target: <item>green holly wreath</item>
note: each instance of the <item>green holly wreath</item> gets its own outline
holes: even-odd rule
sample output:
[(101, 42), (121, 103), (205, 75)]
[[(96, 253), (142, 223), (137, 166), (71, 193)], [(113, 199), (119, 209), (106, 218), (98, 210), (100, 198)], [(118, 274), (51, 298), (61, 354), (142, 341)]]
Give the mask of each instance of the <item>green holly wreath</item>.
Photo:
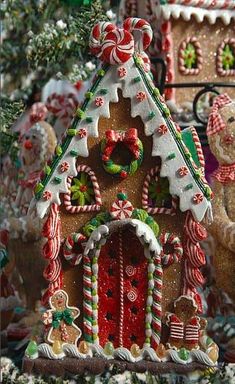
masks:
[[(106, 138), (101, 141), (101, 153), (103, 166), (106, 172), (113, 175), (123, 178), (125, 178), (129, 175), (133, 175), (137, 170), (140, 166), (143, 160), (143, 144), (139, 139), (137, 135), (137, 129), (131, 128), (127, 131), (119, 131), (109, 130), (105, 132)], [(115, 164), (111, 158), (111, 156), (114, 150), (118, 143), (124, 143), (133, 155), (134, 159), (130, 163), (126, 165)]]

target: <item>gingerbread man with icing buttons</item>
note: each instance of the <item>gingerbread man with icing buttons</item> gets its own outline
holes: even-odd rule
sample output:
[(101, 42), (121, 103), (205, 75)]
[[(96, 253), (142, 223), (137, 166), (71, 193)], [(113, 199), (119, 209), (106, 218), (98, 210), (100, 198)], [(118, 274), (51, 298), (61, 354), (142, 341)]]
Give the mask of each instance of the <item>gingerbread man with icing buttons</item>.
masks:
[(168, 341), (166, 346), (177, 350), (183, 347), (189, 350), (195, 349), (199, 349), (199, 339), (200, 331), (206, 327), (206, 320), (199, 318), (196, 314), (198, 309), (197, 305), (195, 301), (192, 297), (181, 295), (174, 303), (174, 313), (166, 313), (166, 323), (169, 328), (170, 332)]
[(53, 344), (56, 340), (63, 344), (67, 343), (76, 345), (78, 340), (81, 336), (81, 330), (74, 324), (74, 320), (79, 316), (80, 312), (76, 307), (72, 307), (68, 305), (68, 296), (66, 292), (62, 290), (58, 290), (50, 297), (49, 302), (51, 308), (43, 314), (42, 318), (43, 322), (49, 329), (47, 336), (47, 341)]
[(213, 263), (215, 270), (215, 278), (217, 287), (225, 291), (234, 302), (235, 300), (235, 286), (231, 283), (234, 281), (235, 269), (235, 176), (235, 103), (225, 94), (217, 96), (214, 100), (213, 106), (208, 121), (207, 132), (210, 149), (216, 158), (219, 164), (218, 168), (211, 175), (212, 180), (211, 185), (214, 195), (212, 202), (213, 215), (214, 219), (211, 225), (206, 227), (213, 237), (215, 244), (213, 258)]

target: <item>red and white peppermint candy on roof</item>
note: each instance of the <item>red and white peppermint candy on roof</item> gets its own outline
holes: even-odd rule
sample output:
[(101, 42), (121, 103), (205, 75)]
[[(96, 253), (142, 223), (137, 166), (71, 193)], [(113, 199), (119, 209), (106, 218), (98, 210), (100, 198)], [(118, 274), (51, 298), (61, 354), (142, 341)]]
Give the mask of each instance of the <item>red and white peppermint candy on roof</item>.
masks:
[(127, 200), (116, 200), (112, 205), (110, 211), (111, 217), (117, 220), (121, 220), (126, 219), (131, 217), (133, 210), (134, 209), (131, 203)]

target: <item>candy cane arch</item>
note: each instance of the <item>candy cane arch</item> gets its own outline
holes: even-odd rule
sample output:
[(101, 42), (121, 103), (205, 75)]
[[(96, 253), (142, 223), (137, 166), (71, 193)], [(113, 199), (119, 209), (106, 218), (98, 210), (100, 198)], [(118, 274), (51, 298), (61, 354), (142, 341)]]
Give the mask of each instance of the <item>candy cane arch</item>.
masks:
[(200, 286), (204, 283), (204, 279), (199, 269), (199, 268), (205, 264), (205, 256), (199, 242), (203, 240), (207, 237), (207, 232), (203, 226), (198, 222), (195, 221), (191, 213), (188, 210), (184, 226), (184, 256), (185, 254), (184, 275), (183, 294), (187, 295), (194, 296), (198, 306), (199, 311), (202, 312), (202, 305), (200, 296), (197, 292), (196, 287)]
[[(77, 172), (84, 172), (88, 174), (92, 183), (93, 189), (94, 190), (95, 204), (80, 206), (75, 206), (71, 204), (71, 192), (68, 193), (64, 195), (64, 203), (66, 210), (73, 214), (74, 213), (99, 211), (101, 208), (102, 202), (100, 190), (98, 182), (94, 172), (93, 172), (89, 166), (83, 165), (79, 165), (77, 168)], [(72, 181), (72, 177), (68, 177), (67, 181), (68, 189), (70, 189)]]
[(43, 257), (50, 262), (45, 269), (43, 274), (45, 279), (49, 281), (49, 286), (42, 298), (43, 305), (47, 304), (49, 297), (51, 297), (56, 290), (62, 288), (62, 268), (61, 261), (59, 257), (59, 253), (61, 242), (61, 224), (59, 214), (59, 208), (57, 204), (53, 203), (51, 206), (49, 215), (43, 227), (42, 235), (47, 239), (47, 241), (43, 248)]
[(124, 29), (132, 33), (132, 32), (137, 30), (141, 32), (141, 38), (135, 42), (135, 47), (138, 52), (142, 52), (146, 50), (152, 41), (153, 33), (150, 25), (146, 20), (137, 18), (132, 18), (130, 17), (125, 20), (123, 24)]

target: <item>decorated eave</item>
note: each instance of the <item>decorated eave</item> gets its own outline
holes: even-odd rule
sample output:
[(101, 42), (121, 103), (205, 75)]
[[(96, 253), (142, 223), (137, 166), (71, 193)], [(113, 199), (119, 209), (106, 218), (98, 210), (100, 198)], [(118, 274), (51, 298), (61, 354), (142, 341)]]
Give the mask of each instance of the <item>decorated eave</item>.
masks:
[(177, 19), (181, 18), (186, 21), (188, 21), (193, 18), (200, 24), (205, 19), (211, 24), (216, 24), (217, 19), (221, 19), (225, 25), (229, 25), (235, 18), (235, 0), (200, 0), (202, 1), (194, 0), (162, 0), (156, 8), (156, 13), (158, 18), (160, 17), (165, 20), (169, 20), (170, 18)]
[[(110, 118), (110, 112), (109, 103), (118, 103), (118, 89), (122, 91), (123, 96), (131, 100), (131, 117), (140, 116), (144, 124), (145, 134), (153, 138), (152, 156), (160, 156), (162, 161), (161, 176), (169, 178), (170, 194), (179, 196), (180, 211), (190, 210), (197, 221), (201, 221), (207, 213), (211, 212), (211, 205), (210, 201), (211, 191), (209, 187), (205, 182), (202, 172), (196, 167), (191, 155), (184, 143), (181, 134), (172, 120), (168, 109), (158, 90), (154, 85), (151, 79), (151, 73), (146, 70), (146, 57), (135, 52), (127, 62), (116, 65), (105, 64), (98, 72), (81, 108), (77, 110), (73, 121), (62, 144), (56, 148), (56, 153), (51, 164), (45, 168), (45, 176), (36, 187), (35, 198), (32, 202), (31, 209), (36, 205), (38, 215), (42, 218), (46, 214), (47, 210), (52, 203), (61, 204), (60, 194), (68, 192), (67, 178), (76, 176), (76, 158), (89, 156), (87, 141), (89, 136), (99, 137), (98, 124), (100, 117)], [(142, 95), (141, 99), (138, 95)]]

